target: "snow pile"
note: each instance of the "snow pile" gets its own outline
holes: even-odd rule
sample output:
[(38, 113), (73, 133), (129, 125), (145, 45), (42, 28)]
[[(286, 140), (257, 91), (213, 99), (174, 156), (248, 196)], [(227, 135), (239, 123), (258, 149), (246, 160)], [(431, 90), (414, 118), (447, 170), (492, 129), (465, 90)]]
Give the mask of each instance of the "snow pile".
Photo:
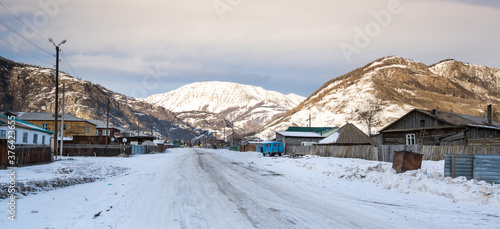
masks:
[[(25, 196), (31, 194), (42, 191), (47, 191), (74, 185), (92, 182), (119, 175), (124, 174), (130, 170), (129, 168), (113, 165), (113, 163), (107, 160), (100, 161), (93, 158), (80, 158), (76, 159), (65, 157), (62, 158), (64, 159), (48, 165), (32, 166), (19, 168), (15, 171), (18, 175), (16, 183), (17, 187), (17, 195), (21, 194)], [(8, 184), (4, 183), (0, 183), (0, 199), (7, 198)]]
[(450, 177), (444, 177), (444, 161), (423, 161), (421, 169), (398, 174), (392, 168), (392, 163), (356, 159), (323, 157), (308, 155), (302, 158), (292, 159), (285, 157), (262, 157), (261, 153), (253, 152), (234, 152), (219, 150), (212, 152), (235, 161), (249, 168), (257, 168), (263, 170), (271, 170), (277, 174), (281, 174), (288, 179), (295, 180), (301, 180), (318, 186), (333, 185), (337, 185), (338, 180), (342, 180), (350, 182), (370, 182), (382, 189), (393, 189), (405, 194), (427, 193), (447, 198), (454, 202), (471, 202), (485, 205), (489, 204), (500, 205), (500, 184), (491, 184), (484, 181), (468, 180), (463, 177), (459, 177), (454, 179)]

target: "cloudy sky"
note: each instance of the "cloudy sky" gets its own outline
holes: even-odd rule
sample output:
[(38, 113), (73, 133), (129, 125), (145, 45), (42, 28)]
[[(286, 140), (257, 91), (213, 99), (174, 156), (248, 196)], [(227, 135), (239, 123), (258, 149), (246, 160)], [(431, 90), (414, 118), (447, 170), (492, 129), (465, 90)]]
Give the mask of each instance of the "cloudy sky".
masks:
[(129, 96), (142, 97), (170, 91), (192, 82), (209, 81), (227, 81), (258, 86), (286, 94), (291, 93), (308, 96), (330, 79), (341, 75), (381, 57), (393, 55), (405, 57), (428, 64), (451, 58), (466, 62), (500, 68), (500, 2), (492, 0), (318, 0), (181, 0), (0, 0), (0, 44), (1, 56), (17, 61), (48, 67), (55, 67), (54, 46), (46, 40), (51, 36), (57, 44), (65, 38), (67, 43), (60, 45), (64, 59), (61, 70)]

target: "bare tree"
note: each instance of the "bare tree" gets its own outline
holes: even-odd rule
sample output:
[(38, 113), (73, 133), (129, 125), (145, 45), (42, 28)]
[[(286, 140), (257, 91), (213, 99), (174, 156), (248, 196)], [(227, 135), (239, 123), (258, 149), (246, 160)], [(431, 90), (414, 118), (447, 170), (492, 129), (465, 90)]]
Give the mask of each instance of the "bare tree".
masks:
[(371, 135), (371, 127), (378, 122), (377, 118), (378, 118), (382, 110), (383, 101), (379, 99), (375, 98), (370, 98), (365, 101), (365, 103), (361, 104), (355, 108), (355, 113), (353, 118), (356, 120), (360, 121), (367, 125), (367, 131), (368, 135)]

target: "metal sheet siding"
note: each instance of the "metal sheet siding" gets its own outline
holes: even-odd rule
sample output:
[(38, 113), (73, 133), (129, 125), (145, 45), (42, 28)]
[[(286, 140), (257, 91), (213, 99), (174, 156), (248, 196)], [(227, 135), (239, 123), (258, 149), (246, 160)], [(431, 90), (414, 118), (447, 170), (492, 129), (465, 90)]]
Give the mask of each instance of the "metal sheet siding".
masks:
[[(444, 175), (447, 176), (454, 177), (452, 178), (463, 176), (467, 178), (468, 179), (472, 179), (473, 177), (473, 173), (474, 155), (445, 155), (445, 160)], [(453, 160), (454, 157), (454, 162)], [(453, 166), (454, 163), (454, 168)]]
[(500, 155), (475, 155), (474, 166), (473, 173), (474, 171), (474, 179), (479, 180), (483, 180), (487, 182), (493, 183), (500, 184)]

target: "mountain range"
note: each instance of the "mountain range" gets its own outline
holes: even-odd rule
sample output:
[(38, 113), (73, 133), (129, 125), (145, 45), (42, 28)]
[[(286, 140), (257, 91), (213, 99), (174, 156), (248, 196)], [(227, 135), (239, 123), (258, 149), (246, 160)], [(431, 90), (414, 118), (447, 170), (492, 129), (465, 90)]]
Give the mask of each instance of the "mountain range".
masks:
[(245, 135), (255, 132), (261, 127), (278, 115), (295, 107), (306, 98), (295, 94), (284, 95), (278, 92), (266, 90), (260, 87), (227, 82), (209, 81), (211, 82), (199, 82), (186, 85), (178, 89), (163, 94), (151, 95), (144, 100), (155, 105), (161, 106), (176, 113), (180, 119), (200, 129), (210, 130), (219, 138), (224, 136), (224, 128), (234, 128), (234, 131), (241, 135)]
[[(100, 85), (72, 77), (60, 71), (59, 77), (60, 89), (65, 85), (65, 112), (75, 115), (80, 118), (92, 120), (96, 119), (106, 121), (107, 103), (109, 97), (110, 103), (110, 124), (116, 126), (135, 131), (139, 122), (142, 131), (148, 132), (152, 130), (168, 136), (173, 139), (190, 140), (198, 135), (192, 127), (181, 120), (172, 112), (162, 107), (153, 105), (138, 99), (133, 98), (111, 91)], [(19, 63), (0, 57), (0, 111), (49, 112), (54, 112), (55, 82), (55, 70)], [(62, 96), (62, 90), (58, 90), (61, 94), (59, 100)]]
[[(425, 109), (434, 109), (478, 116), (482, 116), (487, 104), (494, 104), (494, 117), (497, 121), (500, 116), (500, 70), (480, 65), (474, 65), (450, 59), (441, 61), (431, 66), (412, 60), (394, 56), (381, 58), (341, 76), (332, 79), (306, 98), (293, 94), (284, 95), (278, 92), (266, 90), (260, 87), (217, 81), (193, 83), (163, 94), (153, 95), (145, 99), (136, 99), (111, 91), (100, 85), (72, 77), (65, 73), (60, 73), (60, 84), (65, 84), (66, 92), (66, 102), (65, 111), (81, 118), (105, 120), (107, 99), (110, 98), (110, 120), (112, 124), (131, 130), (136, 130), (138, 121), (143, 130), (153, 130), (167, 135), (172, 139), (189, 140), (213, 134), (218, 138), (226, 136), (234, 130), (241, 135), (253, 135), (266, 139), (274, 136), (274, 131), (284, 130), (290, 126), (306, 126), (311, 122), (312, 126), (341, 126), (348, 122), (356, 125), (367, 132), (367, 125), (360, 119), (359, 112), (371, 102), (380, 102), (380, 111), (372, 125), (372, 134), (414, 108)], [(54, 70), (15, 62), (0, 57), (0, 110), (44, 112), (54, 112)]]
[(258, 135), (263, 138), (273, 137), (275, 131), (283, 130), (290, 126), (307, 126), (311, 116), (312, 126), (341, 126), (348, 122), (355, 124), (367, 132), (367, 125), (359, 119), (358, 111), (372, 101), (380, 101), (381, 110), (373, 125), (373, 133), (415, 108), (426, 109), (434, 109), (478, 116), (483, 116), (487, 105), (492, 104), (497, 108), (494, 116), (498, 120), (500, 113), (500, 70), (480, 65), (474, 65), (449, 59), (429, 66), (413, 60), (393, 56), (381, 58), (362, 67), (328, 81), (296, 107), (273, 119), (260, 130)]

